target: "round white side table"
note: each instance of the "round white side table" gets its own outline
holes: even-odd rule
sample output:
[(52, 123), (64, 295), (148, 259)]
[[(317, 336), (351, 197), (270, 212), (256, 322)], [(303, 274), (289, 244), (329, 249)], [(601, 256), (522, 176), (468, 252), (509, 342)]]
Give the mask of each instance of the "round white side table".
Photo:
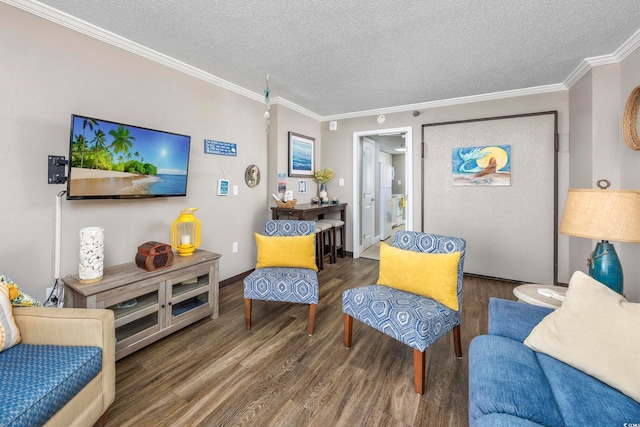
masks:
[(519, 301), (534, 305), (550, 308), (557, 308), (561, 306), (562, 301), (549, 297), (544, 296), (538, 293), (538, 289), (543, 288), (552, 290), (564, 296), (566, 294), (567, 288), (566, 287), (536, 284), (525, 284), (514, 288), (513, 292)]

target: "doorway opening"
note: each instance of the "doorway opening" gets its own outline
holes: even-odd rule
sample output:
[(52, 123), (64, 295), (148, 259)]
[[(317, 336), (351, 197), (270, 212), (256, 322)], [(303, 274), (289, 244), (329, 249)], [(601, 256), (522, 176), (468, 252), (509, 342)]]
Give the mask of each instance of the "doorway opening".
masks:
[[(381, 129), (353, 133), (353, 176), (354, 188), (353, 199), (354, 203), (353, 218), (353, 257), (358, 258), (369, 247), (377, 245), (401, 228), (413, 230), (413, 177), (412, 170), (413, 160), (412, 127)], [(391, 188), (387, 189), (384, 177), (391, 173), (392, 179)]]

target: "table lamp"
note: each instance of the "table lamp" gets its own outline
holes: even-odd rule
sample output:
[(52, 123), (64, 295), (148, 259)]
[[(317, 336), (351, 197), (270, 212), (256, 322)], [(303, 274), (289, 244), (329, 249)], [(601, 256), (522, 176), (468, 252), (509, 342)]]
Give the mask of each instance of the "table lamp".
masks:
[(559, 230), (560, 234), (600, 240), (588, 259), (588, 272), (590, 276), (622, 295), (623, 289), (623, 276), (622, 267), (614, 247), (609, 241), (626, 242), (640, 242), (640, 190), (607, 190), (610, 184), (608, 180), (600, 180), (597, 184), (600, 189), (569, 189), (567, 198)]

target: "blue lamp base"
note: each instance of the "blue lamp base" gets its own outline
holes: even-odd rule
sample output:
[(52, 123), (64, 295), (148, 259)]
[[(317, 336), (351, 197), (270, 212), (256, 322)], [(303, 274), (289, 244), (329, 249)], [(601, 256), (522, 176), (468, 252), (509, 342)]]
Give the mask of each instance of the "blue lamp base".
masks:
[(591, 277), (607, 286), (616, 292), (622, 295), (623, 289), (623, 276), (622, 267), (614, 247), (614, 245), (605, 240), (601, 240), (596, 246), (588, 260), (589, 270), (588, 272)]

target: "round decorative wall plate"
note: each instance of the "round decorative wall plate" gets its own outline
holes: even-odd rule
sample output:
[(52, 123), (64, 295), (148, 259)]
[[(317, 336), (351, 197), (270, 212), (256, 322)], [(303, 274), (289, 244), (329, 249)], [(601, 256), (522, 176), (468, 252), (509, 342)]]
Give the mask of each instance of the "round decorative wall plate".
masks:
[(255, 187), (259, 184), (260, 180), (260, 171), (257, 165), (251, 165), (248, 166), (245, 170), (245, 182), (247, 186), (251, 188)]
[(634, 150), (640, 150), (640, 86), (637, 86), (631, 93), (628, 99), (625, 109), (623, 119), (622, 128), (625, 141), (630, 148)]

